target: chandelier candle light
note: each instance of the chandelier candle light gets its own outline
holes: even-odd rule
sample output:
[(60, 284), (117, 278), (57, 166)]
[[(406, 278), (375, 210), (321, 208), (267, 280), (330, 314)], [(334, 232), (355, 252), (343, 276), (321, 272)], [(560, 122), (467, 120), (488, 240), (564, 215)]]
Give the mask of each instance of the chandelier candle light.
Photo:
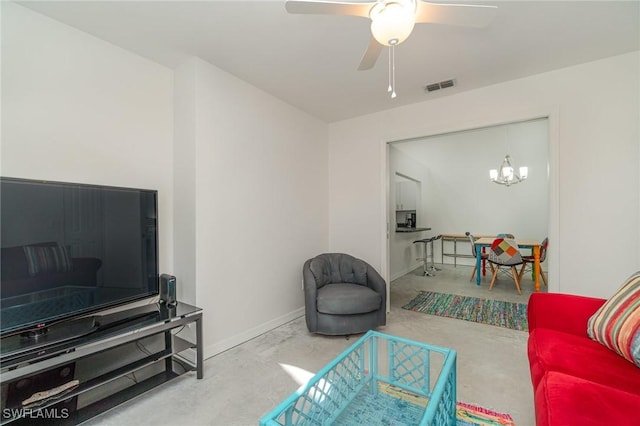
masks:
[(512, 165), (511, 164), (511, 156), (506, 155), (499, 170), (495, 169), (491, 169), (489, 172), (491, 181), (495, 183), (507, 186), (507, 187), (526, 180), (528, 176), (528, 166), (519, 167), (519, 173), (515, 173)]

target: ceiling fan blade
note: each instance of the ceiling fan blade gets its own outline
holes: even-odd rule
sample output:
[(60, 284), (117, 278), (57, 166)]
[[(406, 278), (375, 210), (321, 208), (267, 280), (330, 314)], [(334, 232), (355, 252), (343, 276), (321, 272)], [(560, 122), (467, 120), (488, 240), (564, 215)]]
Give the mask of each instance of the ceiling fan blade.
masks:
[(479, 5), (449, 4), (437, 4), (418, 0), (416, 14), (416, 23), (432, 23), (472, 27), (480, 28), (488, 26), (494, 18), (497, 12), (497, 6)]
[(366, 51), (365, 52), (358, 67), (358, 71), (371, 69), (375, 64), (382, 50), (383, 46), (376, 41), (372, 36)]
[(318, 1), (312, 0), (302, 1), (304, 0), (290, 0), (285, 3), (286, 10), (290, 13), (299, 14), (321, 14), (344, 15), (357, 16), (369, 18), (369, 14), (371, 9), (376, 2), (361, 3), (349, 2)]

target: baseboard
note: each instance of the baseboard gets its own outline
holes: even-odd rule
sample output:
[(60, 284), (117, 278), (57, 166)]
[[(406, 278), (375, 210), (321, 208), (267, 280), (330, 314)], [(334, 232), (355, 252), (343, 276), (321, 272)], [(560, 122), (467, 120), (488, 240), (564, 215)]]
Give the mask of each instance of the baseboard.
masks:
[(403, 276), (416, 269), (417, 268), (422, 266), (422, 262), (419, 262), (414, 264), (414, 265), (404, 269), (399, 272), (396, 273), (391, 276), (390, 279), (392, 281)]
[[(265, 333), (304, 315), (305, 311), (304, 306), (293, 311), (253, 328), (231, 337), (218, 342), (212, 345), (205, 347), (203, 355), (205, 359), (214, 356), (238, 345), (246, 342)], [(191, 350), (192, 354), (187, 355), (189, 356), (193, 355), (193, 360), (195, 360), (195, 350)]]

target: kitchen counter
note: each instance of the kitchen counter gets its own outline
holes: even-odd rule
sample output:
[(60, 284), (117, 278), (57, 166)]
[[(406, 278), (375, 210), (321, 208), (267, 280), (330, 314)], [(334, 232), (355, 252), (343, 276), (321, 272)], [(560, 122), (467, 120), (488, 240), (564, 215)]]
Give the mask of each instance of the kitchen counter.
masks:
[(397, 227), (396, 230), (396, 232), (401, 233), (411, 233), (416, 232), (427, 231), (431, 230), (431, 228), (427, 228), (405, 227)]

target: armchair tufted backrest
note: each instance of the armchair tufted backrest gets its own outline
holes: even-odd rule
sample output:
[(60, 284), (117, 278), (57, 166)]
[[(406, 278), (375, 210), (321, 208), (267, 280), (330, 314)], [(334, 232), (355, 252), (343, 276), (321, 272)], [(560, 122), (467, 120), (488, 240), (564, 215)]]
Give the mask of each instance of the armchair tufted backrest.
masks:
[(309, 267), (316, 281), (318, 287), (328, 284), (339, 283), (352, 283), (356, 284), (367, 285), (367, 267), (365, 262), (347, 254), (337, 253), (326, 253), (317, 256), (311, 260)]

